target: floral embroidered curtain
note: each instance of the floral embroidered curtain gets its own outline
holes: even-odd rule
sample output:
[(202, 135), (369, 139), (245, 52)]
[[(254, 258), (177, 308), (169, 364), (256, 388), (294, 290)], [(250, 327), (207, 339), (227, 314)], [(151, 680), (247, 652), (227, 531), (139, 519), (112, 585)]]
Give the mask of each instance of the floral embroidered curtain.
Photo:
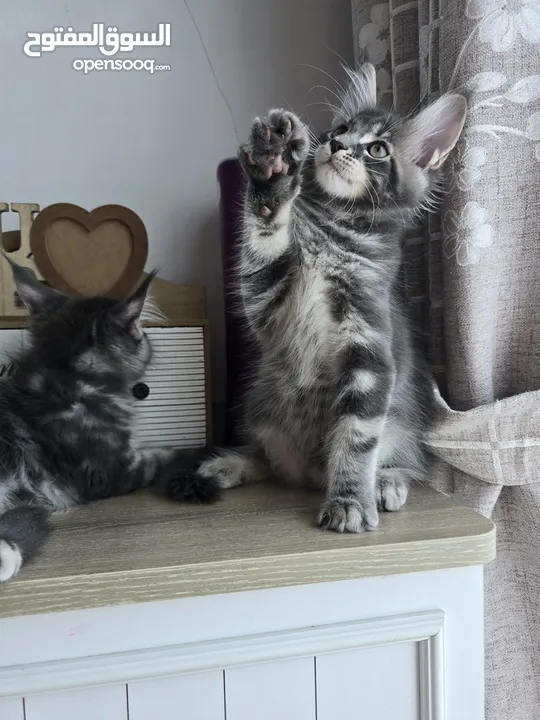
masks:
[(356, 59), (369, 59), (376, 65), (382, 101), (404, 114), (446, 90), (460, 91), (468, 97), (469, 115), (464, 134), (449, 163), (447, 191), (441, 212), (430, 216), (421, 230), (411, 234), (406, 243), (405, 271), (410, 306), (426, 331), (429, 357), (440, 389), (438, 422), (429, 440), (434, 458), (433, 485), (494, 519), (498, 527), (498, 558), (486, 571), (486, 716), (488, 720), (539, 720), (540, 711), (540, 0), (392, 0), (385, 2), (352, 0)]

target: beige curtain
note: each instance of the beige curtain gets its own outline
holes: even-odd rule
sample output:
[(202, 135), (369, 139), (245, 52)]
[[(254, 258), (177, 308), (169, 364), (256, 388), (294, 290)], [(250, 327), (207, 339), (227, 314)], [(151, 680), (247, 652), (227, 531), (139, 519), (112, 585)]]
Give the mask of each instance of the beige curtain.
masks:
[(436, 460), (433, 485), (494, 519), (498, 527), (498, 558), (486, 570), (486, 716), (488, 720), (540, 720), (540, 102), (540, 0), (395, 0), (388, 2), (352, 0), (356, 59), (369, 59), (376, 65), (383, 101), (404, 114), (449, 88), (467, 94), (470, 110), (465, 132), (449, 163), (447, 192), (441, 213), (427, 219), (424, 228), (408, 237), (405, 266), (410, 304), (425, 330), (431, 363), (440, 389), (440, 416), (429, 441)]

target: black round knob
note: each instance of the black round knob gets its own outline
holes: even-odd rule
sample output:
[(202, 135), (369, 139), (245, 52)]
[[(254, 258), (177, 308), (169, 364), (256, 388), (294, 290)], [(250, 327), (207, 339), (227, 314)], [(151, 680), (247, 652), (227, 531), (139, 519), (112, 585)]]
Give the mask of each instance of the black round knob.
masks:
[(149, 386), (142, 382), (139, 382), (133, 387), (132, 392), (135, 398), (139, 400), (142, 400), (148, 397), (150, 391)]

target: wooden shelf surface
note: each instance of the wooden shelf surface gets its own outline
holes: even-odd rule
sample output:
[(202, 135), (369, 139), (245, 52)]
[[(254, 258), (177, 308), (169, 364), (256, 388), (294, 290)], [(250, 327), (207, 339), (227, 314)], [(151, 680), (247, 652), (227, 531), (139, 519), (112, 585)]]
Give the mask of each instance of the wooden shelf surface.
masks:
[(413, 489), (406, 507), (397, 513), (382, 515), (378, 531), (359, 535), (341, 535), (321, 531), (314, 525), (320, 495), (264, 485), (225, 491), (224, 500), (213, 506), (180, 505), (146, 491), (91, 504), (55, 517), (56, 531), (43, 554), (25, 568), (17, 579), (0, 587), (0, 617), (82, 609), (349, 579), (485, 564), (495, 557), (495, 527), (491, 521), (427, 488)]

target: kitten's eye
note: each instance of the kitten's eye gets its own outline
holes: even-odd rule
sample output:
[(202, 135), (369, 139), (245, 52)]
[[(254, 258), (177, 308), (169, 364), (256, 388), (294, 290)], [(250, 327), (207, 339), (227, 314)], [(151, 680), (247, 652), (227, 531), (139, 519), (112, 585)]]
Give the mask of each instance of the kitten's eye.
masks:
[(344, 134), (348, 131), (348, 127), (345, 125), (341, 125), (332, 131), (331, 136), (334, 137)]
[(381, 142), (376, 142), (366, 147), (367, 153), (372, 157), (376, 159), (381, 159), (387, 157), (389, 153), (387, 146)]

